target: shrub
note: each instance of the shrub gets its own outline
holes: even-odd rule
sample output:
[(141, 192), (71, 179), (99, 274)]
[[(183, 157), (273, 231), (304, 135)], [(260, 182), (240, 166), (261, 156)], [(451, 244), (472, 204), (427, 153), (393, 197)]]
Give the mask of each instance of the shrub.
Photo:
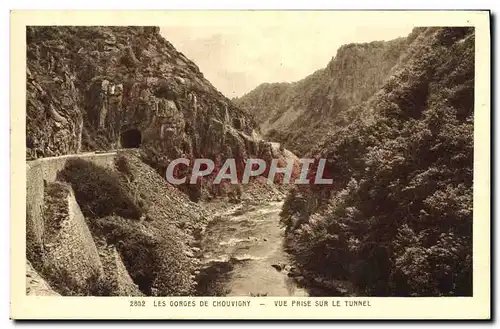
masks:
[(75, 158), (68, 160), (65, 167), (58, 175), (58, 179), (68, 182), (74, 190), (76, 199), (85, 217), (90, 218), (99, 218), (115, 214), (126, 218), (139, 219), (142, 213), (140, 208), (133, 199), (129, 196), (125, 187), (117, 174), (108, 169), (99, 166), (84, 160)]
[[(422, 30), (426, 37), (417, 38), (402, 68), (370, 104), (377, 115), (372, 122), (357, 121), (327, 139), (315, 149), (313, 154), (333, 159), (334, 186), (307, 186), (290, 191), (281, 215), (287, 227), (287, 243), (299, 266), (313, 275), (351, 281), (360, 295), (387, 296), (468, 296), (472, 295), (473, 108), (464, 108), (473, 98), (473, 72), (474, 52), (473, 31), (465, 28), (441, 29)], [(456, 102), (456, 98), (468, 100), (465, 104)], [(319, 205), (311, 207), (310, 199), (315, 200)]]
[(192, 265), (184, 254), (182, 242), (178, 239), (179, 233), (172, 230), (160, 231), (135, 222), (116, 216), (110, 216), (100, 219), (91, 219), (89, 225), (93, 235), (105, 238), (107, 243), (115, 245), (123, 260), (128, 272), (141, 291), (147, 295), (159, 295), (163, 296), (186, 295), (191, 294), (194, 284), (190, 276), (193, 270)]

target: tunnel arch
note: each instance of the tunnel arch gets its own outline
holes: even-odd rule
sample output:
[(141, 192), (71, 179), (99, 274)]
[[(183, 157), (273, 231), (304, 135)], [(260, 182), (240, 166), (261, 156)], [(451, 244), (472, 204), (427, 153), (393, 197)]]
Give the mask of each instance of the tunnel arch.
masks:
[(142, 136), (141, 132), (137, 129), (128, 129), (123, 131), (120, 135), (120, 143), (122, 148), (138, 148), (141, 146), (142, 140)]

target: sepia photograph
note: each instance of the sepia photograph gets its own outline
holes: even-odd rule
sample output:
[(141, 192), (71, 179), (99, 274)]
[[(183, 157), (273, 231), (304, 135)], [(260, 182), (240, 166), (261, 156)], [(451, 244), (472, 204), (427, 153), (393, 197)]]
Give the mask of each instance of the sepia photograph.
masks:
[[(251, 12), (238, 11), (239, 22), (204, 24), (194, 20), (147, 24), (115, 24), (26, 24), (24, 99), (24, 127), (25, 149), (16, 150), (25, 158), (25, 205), (25, 235), (19, 237), (25, 245), (25, 297), (128, 297), (123, 313), (135, 307), (185, 309), (204, 305), (197, 297), (214, 297), (206, 305), (213, 308), (286, 307), (290, 309), (331, 307), (363, 309), (373, 307), (373, 297), (437, 297), (479, 297), (476, 274), (489, 280), (489, 268), (475, 266), (476, 220), (489, 225), (489, 217), (475, 215), (478, 190), (477, 155), (485, 151), (489, 163), (489, 149), (478, 150), (476, 115), (490, 116), (489, 103), (478, 109), (477, 92), (479, 32), (474, 24), (424, 24), (422, 20), (398, 24), (353, 20), (341, 24), (324, 12), (303, 13), (309, 24), (263, 13), (256, 25)], [(485, 22), (489, 12), (475, 12)], [(479, 238), (489, 240), (489, 227)], [(24, 175), (23, 163), (17, 164), (20, 176)], [(489, 73), (489, 44), (485, 63)]]

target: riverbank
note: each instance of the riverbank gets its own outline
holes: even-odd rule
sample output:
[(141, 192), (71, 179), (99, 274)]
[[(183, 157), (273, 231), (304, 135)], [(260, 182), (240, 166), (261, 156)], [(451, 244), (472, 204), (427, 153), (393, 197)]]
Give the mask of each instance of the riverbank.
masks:
[(195, 293), (199, 296), (347, 296), (353, 295), (352, 285), (348, 282), (317, 277), (313, 273), (303, 272), (297, 268), (291, 256), (287, 253), (284, 243), (285, 231), (278, 218), (284, 201), (275, 201), (271, 198), (261, 202), (250, 199), (232, 207), (221, 207), (216, 215), (208, 222), (200, 238), (198, 248), (199, 269), (196, 274), (197, 289)]

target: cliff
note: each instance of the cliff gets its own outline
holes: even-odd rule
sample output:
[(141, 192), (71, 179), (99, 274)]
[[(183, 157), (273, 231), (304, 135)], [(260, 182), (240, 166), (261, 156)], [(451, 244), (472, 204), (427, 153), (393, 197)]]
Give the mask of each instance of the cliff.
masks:
[(140, 147), (146, 151), (151, 162), (159, 166), (165, 165), (169, 160), (182, 156), (228, 157), (242, 155), (255, 141), (252, 137), (254, 123), (248, 115), (220, 93), (206, 80), (196, 65), (179, 52), (160, 35), (158, 27), (27, 27), (27, 141), (27, 159), (75, 153), (88, 150), (104, 150), (120, 148)]
[(297, 154), (302, 155), (327, 134), (334, 131), (338, 126), (344, 126), (361, 113), (353, 109), (347, 110), (365, 101), (377, 91), (391, 74), (395, 65), (400, 61), (410, 41), (406, 37), (386, 42), (379, 41), (360, 44), (348, 44), (339, 48), (336, 55), (325, 68), (317, 71), (300, 81), (292, 83), (283, 83), (263, 84), (234, 102), (255, 115), (261, 131), (267, 139), (283, 142), (286, 147)]

